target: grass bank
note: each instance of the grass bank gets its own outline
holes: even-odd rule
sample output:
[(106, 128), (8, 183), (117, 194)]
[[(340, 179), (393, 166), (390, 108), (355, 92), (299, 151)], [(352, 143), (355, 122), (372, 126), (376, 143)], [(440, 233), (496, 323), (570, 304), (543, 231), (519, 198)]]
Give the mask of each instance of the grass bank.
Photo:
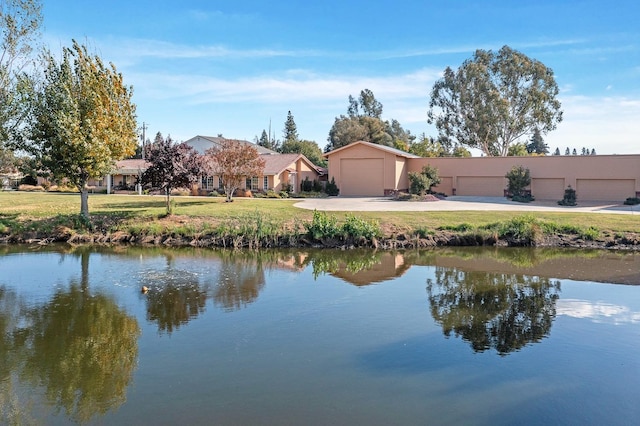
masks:
[(528, 214), (516, 214), (506, 211), (406, 212), (341, 212), (319, 213), (292, 207), (296, 200), (260, 199), (237, 199), (232, 203), (226, 203), (220, 198), (196, 197), (173, 197), (175, 216), (164, 217), (164, 198), (148, 196), (121, 196), (94, 194), (89, 197), (91, 224), (79, 221), (79, 194), (0, 192), (0, 237), (3, 241), (20, 242), (32, 240), (81, 242), (128, 243), (238, 247), (265, 247), (306, 245), (404, 247), (446, 245), (518, 245), (640, 248), (640, 218), (630, 215), (578, 213), (570, 211)]

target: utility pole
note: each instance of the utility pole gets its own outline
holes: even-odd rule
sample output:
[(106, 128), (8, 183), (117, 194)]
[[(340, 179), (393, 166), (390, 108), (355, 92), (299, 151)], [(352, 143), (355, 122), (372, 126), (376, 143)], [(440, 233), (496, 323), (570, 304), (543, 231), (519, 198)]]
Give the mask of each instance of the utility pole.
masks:
[(141, 135), (142, 141), (142, 148), (141, 152), (142, 152), (141, 156), (144, 161), (145, 157), (145, 152), (146, 134), (146, 130), (148, 127), (146, 123), (144, 122), (143, 121), (142, 130), (142, 137)]

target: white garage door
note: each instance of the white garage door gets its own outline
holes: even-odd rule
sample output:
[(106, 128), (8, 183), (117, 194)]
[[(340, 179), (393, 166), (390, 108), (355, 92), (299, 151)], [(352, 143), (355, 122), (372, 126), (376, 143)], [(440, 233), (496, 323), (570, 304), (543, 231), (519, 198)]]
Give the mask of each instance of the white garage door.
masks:
[(475, 196), (504, 196), (504, 190), (507, 186), (506, 178), (502, 177), (458, 177), (457, 182), (456, 195)]
[(564, 195), (564, 191), (565, 187), (563, 178), (532, 178), (531, 188), (532, 194), (537, 200), (561, 200)]
[(592, 200), (603, 201), (614, 201), (623, 202), (626, 198), (635, 196), (635, 180), (631, 179), (577, 179), (576, 195), (578, 203), (582, 200), (588, 201)]
[(341, 181), (340, 194), (347, 196), (384, 196), (384, 161), (381, 157), (380, 159), (342, 159), (340, 162), (340, 169)]

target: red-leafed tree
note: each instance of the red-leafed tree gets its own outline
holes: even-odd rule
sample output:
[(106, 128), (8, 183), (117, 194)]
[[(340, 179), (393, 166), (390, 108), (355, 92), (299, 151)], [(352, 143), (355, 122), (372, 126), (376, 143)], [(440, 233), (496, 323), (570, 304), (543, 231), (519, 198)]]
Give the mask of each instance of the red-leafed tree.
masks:
[(243, 181), (248, 178), (262, 175), (264, 170), (265, 162), (260, 156), (257, 150), (252, 145), (236, 140), (227, 139), (218, 147), (211, 148), (206, 151), (207, 167), (210, 174), (221, 177), (226, 196), (226, 201), (231, 202), (235, 190), (241, 187)]
[(202, 157), (198, 155), (194, 148), (184, 143), (175, 144), (169, 135), (165, 140), (158, 131), (154, 143), (146, 147), (146, 155), (147, 161), (151, 164), (142, 175), (141, 180), (143, 185), (149, 185), (153, 188), (159, 189), (165, 192), (166, 196), (166, 202), (167, 214), (172, 214), (170, 200), (171, 190), (178, 188), (189, 187), (198, 181), (202, 166)]

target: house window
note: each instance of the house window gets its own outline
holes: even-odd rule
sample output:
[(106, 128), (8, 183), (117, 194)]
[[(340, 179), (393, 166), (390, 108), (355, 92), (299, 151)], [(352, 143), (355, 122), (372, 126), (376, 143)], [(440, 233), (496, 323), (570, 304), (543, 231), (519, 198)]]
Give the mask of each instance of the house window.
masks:
[(201, 185), (203, 189), (212, 189), (213, 187), (213, 176), (203, 176), (201, 181), (202, 183)]
[(269, 186), (268, 185), (268, 176), (264, 176), (263, 179), (263, 190), (266, 191), (267, 191)]
[(247, 178), (246, 181), (246, 189), (251, 189), (249, 190), (257, 191), (258, 190), (259, 180), (258, 182), (258, 177), (253, 177), (251, 178)]
[(224, 184), (223, 180), (221, 176), (219, 176), (218, 179), (218, 189), (222, 189), (224, 188)]

